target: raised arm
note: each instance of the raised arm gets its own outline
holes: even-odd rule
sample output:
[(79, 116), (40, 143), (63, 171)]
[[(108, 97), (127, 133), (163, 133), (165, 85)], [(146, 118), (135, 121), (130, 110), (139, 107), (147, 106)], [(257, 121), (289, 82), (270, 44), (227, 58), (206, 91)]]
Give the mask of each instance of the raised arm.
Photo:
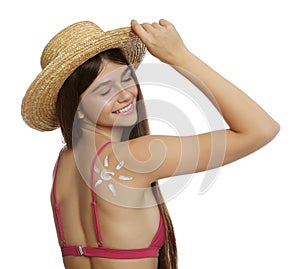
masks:
[[(135, 21), (131, 22), (132, 29), (141, 39), (145, 44), (151, 54), (159, 59), (163, 62), (172, 66), (179, 72), (187, 78), (201, 91), (209, 98), (219, 111), (228, 125), (230, 129), (204, 134), (198, 134), (197, 141), (200, 145), (198, 153), (193, 150), (195, 143), (195, 137), (178, 138), (162, 137), (152, 137), (144, 138), (143, 143), (150, 143), (154, 139), (159, 139), (163, 141), (165, 146), (165, 160), (162, 165), (158, 168), (154, 174), (158, 178), (171, 176), (171, 171), (174, 171), (175, 167), (189, 167), (188, 163), (198, 155), (195, 171), (201, 171), (223, 165), (229, 163), (245, 156), (257, 150), (265, 145), (273, 139), (279, 131), (280, 127), (278, 123), (268, 114), (254, 101), (242, 91), (211, 68), (187, 49), (175, 28), (171, 23), (165, 20), (160, 20), (159, 23), (146, 23), (140, 24)], [(184, 147), (190, 151), (192, 157), (188, 157), (188, 153), (184, 159), (182, 152)], [(192, 172), (190, 168), (182, 168), (178, 174)]]

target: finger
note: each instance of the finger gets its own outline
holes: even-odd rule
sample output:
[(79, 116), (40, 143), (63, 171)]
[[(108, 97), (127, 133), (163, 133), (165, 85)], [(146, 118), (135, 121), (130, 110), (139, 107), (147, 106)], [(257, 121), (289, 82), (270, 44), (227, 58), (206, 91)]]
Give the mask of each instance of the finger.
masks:
[(172, 25), (170, 22), (164, 19), (160, 19), (159, 22), (160, 25), (165, 27), (168, 26)]
[(150, 23), (145, 23), (141, 24), (145, 31), (149, 32), (153, 31), (154, 28), (153, 27)]
[(132, 20), (131, 23), (132, 30), (143, 40), (143, 39), (146, 35), (147, 33), (143, 27), (135, 20)]
[(151, 24), (153, 28), (157, 28), (155, 29), (161, 28), (161, 25), (156, 22), (154, 22)]

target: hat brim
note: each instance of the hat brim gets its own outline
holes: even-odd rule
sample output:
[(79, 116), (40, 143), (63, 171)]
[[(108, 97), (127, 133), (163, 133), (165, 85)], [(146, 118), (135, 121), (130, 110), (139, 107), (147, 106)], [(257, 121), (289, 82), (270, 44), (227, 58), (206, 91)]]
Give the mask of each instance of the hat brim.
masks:
[(142, 61), (146, 52), (146, 47), (136, 35), (132, 32), (130, 27), (121, 28), (101, 33), (101, 35), (92, 42), (76, 49), (68, 54), (61, 55), (52, 61), (42, 70), (31, 84), (22, 100), (21, 113), (24, 120), (30, 127), (40, 131), (50, 131), (59, 127), (56, 117), (56, 102), (59, 91), (65, 81), (72, 73), (75, 69), (94, 56), (103, 51), (114, 48), (120, 48), (130, 64), (137, 68)]

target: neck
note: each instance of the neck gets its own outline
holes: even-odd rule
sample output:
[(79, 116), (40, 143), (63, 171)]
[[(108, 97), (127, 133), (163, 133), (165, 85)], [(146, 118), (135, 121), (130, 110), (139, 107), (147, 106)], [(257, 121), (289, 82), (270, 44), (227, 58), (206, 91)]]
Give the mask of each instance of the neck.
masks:
[(96, 140), (100, 138), (104, 138), (113, 142), (120, 142), (122, 137), (123, 129), (123, 127), (111, 127), (97, 126), (99, 125), (93, 126), (85, 122), (84, 122), (80, 124), (80, 126), (82, 130), (83, 136), (89, 136), (87, 137), (94, 136), (95, 141)]

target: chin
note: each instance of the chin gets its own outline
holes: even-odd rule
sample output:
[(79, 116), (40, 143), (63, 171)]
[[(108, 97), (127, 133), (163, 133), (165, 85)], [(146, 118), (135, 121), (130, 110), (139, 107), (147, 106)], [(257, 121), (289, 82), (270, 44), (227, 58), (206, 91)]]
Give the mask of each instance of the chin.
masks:
[(115, 124), (114, 127), (118, 127), (123, 128), (132, 127), (136, 125), (137, 124), (137, 120), (133, 121), (127, 121), (120, 124)]
[(115, 121), (114, 126), (117, 127), (129, 127), (133, 126), (137, 124), (137, 114), (135, 113), (130, 114), (132, 115), (119, 115), (117, 119)]

